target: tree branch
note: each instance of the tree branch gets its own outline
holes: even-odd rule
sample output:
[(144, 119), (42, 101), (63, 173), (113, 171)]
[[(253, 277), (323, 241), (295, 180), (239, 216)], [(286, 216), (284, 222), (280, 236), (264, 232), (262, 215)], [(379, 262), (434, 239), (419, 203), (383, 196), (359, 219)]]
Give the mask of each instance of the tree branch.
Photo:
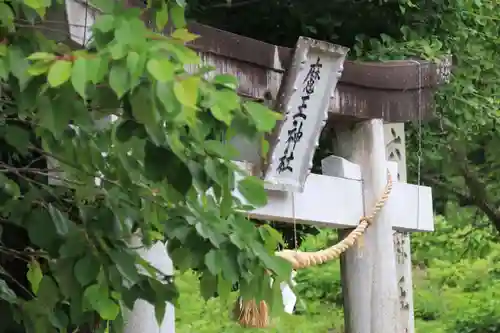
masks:
[(465, 161), (459, 165), (459, 171), (463, 177), (468, 188), (469, 196), (472, 201), (490, 220), (496, 229), (500, 232), (500, 211), (492, 202), (486, 190), (486, 186), (477, 173), (469, 164), (466, 154), (463, 149), (456, 149), (454, 147), (451, 149), (457, 160)]

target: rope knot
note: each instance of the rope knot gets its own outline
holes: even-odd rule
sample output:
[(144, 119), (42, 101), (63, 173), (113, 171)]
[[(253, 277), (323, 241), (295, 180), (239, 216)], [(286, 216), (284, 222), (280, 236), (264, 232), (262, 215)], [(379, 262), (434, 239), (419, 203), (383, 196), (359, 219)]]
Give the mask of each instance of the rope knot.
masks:
[(360, 218), (359, 223), (362, 224), (360, 223), (365, 222), (369, 225), (372, 224), (373, 219), (369, 217), (365, 216), (364, 216)]

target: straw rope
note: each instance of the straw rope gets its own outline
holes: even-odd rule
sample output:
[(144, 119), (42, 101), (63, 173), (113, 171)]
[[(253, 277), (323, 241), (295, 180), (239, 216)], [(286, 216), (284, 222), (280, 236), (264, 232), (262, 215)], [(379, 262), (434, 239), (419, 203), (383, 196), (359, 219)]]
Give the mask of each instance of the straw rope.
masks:
[(381, 210), (387, 201), (392, 189), (392, 178), (388, 170), (387, 177), (387, 183), (383, 193), (379, 200), (376, 203), (370, 215), (361, 218), (357, 227), (353, 230), (342, 240), (329, 248), (314, 252), (303, 252), (295, 250), (285, 250), (276, 252), (276, 255), (290, 262), (294, 270), (322, 264), (328, 261), (336, 259), (344, 252), (356, 243), (373, 221), (376, 216)]

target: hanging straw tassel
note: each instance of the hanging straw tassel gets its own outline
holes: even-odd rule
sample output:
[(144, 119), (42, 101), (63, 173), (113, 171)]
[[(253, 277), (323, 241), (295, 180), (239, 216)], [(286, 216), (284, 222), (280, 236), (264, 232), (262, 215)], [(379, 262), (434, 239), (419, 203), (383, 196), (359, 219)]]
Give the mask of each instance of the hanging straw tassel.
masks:
[(249, 328), (266, 328), (269, 324), (269, 313), (267, 304), (263, 301), (260, 301), (258, 307), (255, 300), (246, 301), (242, 301), (242, 299), (238, 298), (233, 309), (233, 313), (235, 317), (241, 326)]
[[(329, 248), (314, 252), (304, 252), (292, 250), (285, 250), (277, 252), (276, 255), (286, 260), (292, 264), (292, 270), (318, 265), (337, 258), (360, 239), (368, 227), (373, 221), (375, 217), (380, 211), (388, 199), (392, 188), (392, 178), (388, 170), (388, 180), (383, 194), (380, 199), (376, 203), (371, 215), (367, 216), (361, 218), (357, 227), (353, 230), (342, 240)], [(235, 304), (233, 311), (235, 317), (242, 326), (256, 328), (264, 328), (268, 326), (269, 322), (269, 314), (267, 304), (262, 300), (258, 307), (254, 300), (248, 301), (243, 301), (239, 297)]]

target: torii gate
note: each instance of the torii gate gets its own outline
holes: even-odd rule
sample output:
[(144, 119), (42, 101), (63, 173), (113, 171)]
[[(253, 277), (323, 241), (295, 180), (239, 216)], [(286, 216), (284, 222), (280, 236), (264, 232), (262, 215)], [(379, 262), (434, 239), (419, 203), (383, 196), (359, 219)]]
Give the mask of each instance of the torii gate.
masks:
[[(383, 120), (376, 119), (359, 122), (353, 128), (337, 125), (339, 156), (330, 156), (322, 161), (323, 175), (309, 174), (312, 158), (320, 132), (326, 119), (328, 105), (340, 76), (347, 49), (327, 43), (301, 38), (298, 42), (293, 63), (287, 72), (287, 77), (281, 83), (279, 108), (285, 113), (298, 111), (307, 101), (307, 119), (301, 116), (287, 118), (276, 130), (276, 140), (271, 141), (274, 156), (264, 172), (269, 185), (269, 203), (251, 212), (252, 217), (287, 222), (306, 223), (342, 229), (353, 228), (384, 188), (387, 167), (395, 177), (397, 166), (386, 161)], [(381, 332), (399, 332), (399, 299), (397, 286), (395, 254), (391, 230), (408, 231), (433, 231), (433, 218), (431, 189), (427, 187), (396, 183), (391, 196), (383, 211), (366, 234), (363, 248), (353, 248), (346, 253), (342, 260), (343, 280), (347, 331), (364, 333)], [(139, 301), (129, 317), (125, 333), (152, 332), (171, 333), (175, 331), (174, 308), (168, 304), (164, 321), (160, 326), (156, 323), (153, 306)], [(90, 28), (96, 13), (87, 16), (85, 5), (77, 1), (66, 1), (66, 9), (73, 41), (80, 44), (91, 35), (89, 30), (75, 23), (84, 17)], [(163, 246), (157, 245), (142, 255), (166, 274), (173, 274), (173, 266)], [(253, 160), (248, 151), (248, 146), (241, 146), (241, 160)], [(292, 140), (289, 131), (293, 134)]]
[[(393, 179), (397, 179), (398, 169), (397, 163), (387, 161), (382, 119), (374, 119), (356, 123), (353, 127), (337, 126), (337, 150), (342, 156), (329, 156), (322, 161), (322, 175), (310, 174), (312, 159), (325, 120), (330, 97), (340, 76), (347, 49), (329, 44), (301, 37), (298, 42), (292, 63), (282, 85), (278, 106), (286, 116), (275, 132), (275, 137), (265, 175), (268, 188), (268, 204), (249, 213), (252, 218), (284, 222), (305, 223), (342, 229), (354, 228), (375, 203), (386, 185), (387, 168), (391, 172)], [(392, 230), (407, 231), (433, 231), (433, 214), (431, 188), (396, 182), (389, 200), (364, 237), (364, 247), (349, 249), (342, 259), (342, 274), (347, 332), (371, 333), (376, 332), (401, 332), (400, 312), (400, 301)], [(307, 117), (302, 117), (306, 108)], [(249, 171), (254, 168), (247, 166)]]

